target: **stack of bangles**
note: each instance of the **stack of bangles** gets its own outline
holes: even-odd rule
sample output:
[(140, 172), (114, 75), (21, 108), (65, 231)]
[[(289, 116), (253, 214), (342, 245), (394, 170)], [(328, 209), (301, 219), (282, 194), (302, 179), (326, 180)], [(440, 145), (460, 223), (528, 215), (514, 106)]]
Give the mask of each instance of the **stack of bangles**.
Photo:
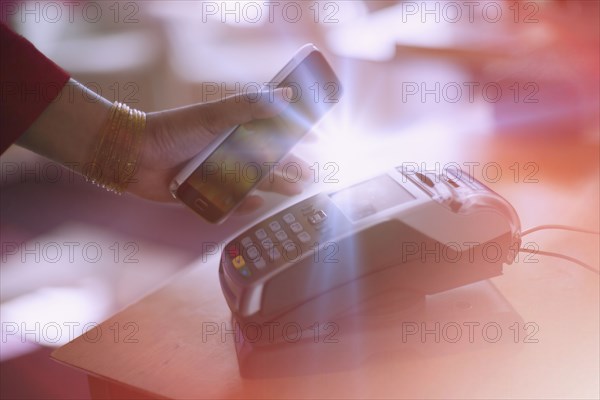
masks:
[(132, 180), (137, 168), (140, 155), (142, 138), (146, 123), (146, 114), (119, 102), (114, 102), (109, 112), (109, 117), (98, 137), (91, 164), (83, 171), (86, 179), (108, 190), (119, 194), (123, 192)]

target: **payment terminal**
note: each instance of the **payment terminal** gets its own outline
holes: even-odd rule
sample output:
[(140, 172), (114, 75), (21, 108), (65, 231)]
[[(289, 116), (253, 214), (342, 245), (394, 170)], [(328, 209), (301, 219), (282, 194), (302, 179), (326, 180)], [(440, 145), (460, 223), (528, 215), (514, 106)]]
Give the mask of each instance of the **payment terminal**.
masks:
[(378, 176), (337, 191), (315, 195), (267, 218), (244, 232), (225, 246), (221, 258), (219, 273), (223, 292), (235, 320), (242, 326), (269, 327), (264, 332), (265, 344), (277, 341), (279, 328), (291, 324), (307, 329), (320, 321), (331, 321), (350, 312), (360, 304), (386, 292), (411, 298), (430, 295), (499, 275), (504, 263), (511, 264), (520, 248), (520, 222), (514, 209), (505, 199), (463, 171), (436, 173), (398, 167)]

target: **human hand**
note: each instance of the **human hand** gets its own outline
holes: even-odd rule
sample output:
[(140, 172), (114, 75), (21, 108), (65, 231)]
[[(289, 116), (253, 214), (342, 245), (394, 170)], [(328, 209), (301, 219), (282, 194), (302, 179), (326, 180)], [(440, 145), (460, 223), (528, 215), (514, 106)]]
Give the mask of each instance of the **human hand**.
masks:
[[(157, 201), (175, 201), (169, 191), (169, 184), (185, 163), (201, 151), (213, 140), (237, 125), (260, 119), (270, 118), (283, 111), (288, 104), (286, 100), (293, 97), (291, 93), (284, 94), (285, 89), (278, 89), (273, 92), (263, 92), (259, 95), (255, 93), (235, 95), (216, 102), (202, 103), (175, 109), (151, 113), (147, 114), (146, 130), (137, 171), (128, 186), (127, 191), (141, 197)], [(276, 170), (272, 179), (265, 179), (258, 189), (289, 195), (300, 193), (301, 186), (286, 180), (280, 171)], [(247, 212), (257, 208), (263, 203), (260, 196), (253, 195), (247, 197), (236, 212)], [(297, 159), (293, 160), (305, 168), (306, 164)]]
[[(243, 94), (229, 97), (217, 102), (203, 103), (180, 108), (147, 114), (146, 125), (134, 176), (128, 178), (126, 191), (144, 198), (164, 202), (175, 201), (169, 191), (169, 184), (185, 163), (201, 151), (215, 138), (227, 132), (237, 125), (275, 116), (289, 104), (286, 100), (293, 97), (291, 93), (283, 94), (288, 88), (267, 92)], [(62, 164), (85, 176), (100, 165), (102, 173), (113, 173), (119, 165), (96, 163), (95, 153), (102, 140), (104, 127), (109, 119), (112, 103), (72, 79), (65, 86), (56, 100), (52, 102), (19, 139), (18, 144)], [(290, 195), (301, 192), (300, 186), (285, 179), (280, 170), (259, 185), (259, 189)], [(237, 210), (241, 212), (255, 209), (263, 202), (259, 196), (248, 196), (245, 201)], [(307, 165), (299, 160), (295, 160), (303, 169), (302, 176), (308, 177)], [(116, 145), (128, 145), (126, 140)]]

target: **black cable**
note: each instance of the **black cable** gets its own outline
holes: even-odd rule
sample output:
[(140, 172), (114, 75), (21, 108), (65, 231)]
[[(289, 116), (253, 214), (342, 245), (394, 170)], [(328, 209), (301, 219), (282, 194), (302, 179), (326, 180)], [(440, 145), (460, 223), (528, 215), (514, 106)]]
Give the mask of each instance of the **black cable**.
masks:
[(565, 230), (583, 233), (593, 234), (600, 235), (600, 232), (581, 228), (573, 227), (565, 225), (559, 225), (554, 224), (550, 225), (542, 225), (528, 229), (520, 233), (522, 237), (526, 235), (540, 230), (551, 229)]
[(520, 251), (533, 254), (537, 254), (555, 257), (564, 259), (570, 261), (579, 265), (595, 273), (600, 275), (599, 271), (590, 265), (583, 262), (575, 258), (557, 253), (537, 250), (533, 249), (521, 248), (518, 250)]

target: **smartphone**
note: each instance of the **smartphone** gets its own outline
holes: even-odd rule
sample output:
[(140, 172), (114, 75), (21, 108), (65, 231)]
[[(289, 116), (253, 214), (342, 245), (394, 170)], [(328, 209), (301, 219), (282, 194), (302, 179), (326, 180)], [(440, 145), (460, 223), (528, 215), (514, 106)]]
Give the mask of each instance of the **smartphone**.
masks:
[(263, 179), (273, 179), (273, 172), (279, 162), (292, 148), (339, 100), (342, 93), (341, 85), (333, 70), (319, 50), (310, 43), (300, 48), (292, 58), (264, 89), (270, 89), (269, 96), (274, 88), (291, 87), (293, 95), (288, 99), (290, 103), (282, 113), (272, 118), (254, 121), (237, 126), (196, 157), (176, 176), (171, 184), (171, 193), (207, 221), (214, 223), (222, 222)]

